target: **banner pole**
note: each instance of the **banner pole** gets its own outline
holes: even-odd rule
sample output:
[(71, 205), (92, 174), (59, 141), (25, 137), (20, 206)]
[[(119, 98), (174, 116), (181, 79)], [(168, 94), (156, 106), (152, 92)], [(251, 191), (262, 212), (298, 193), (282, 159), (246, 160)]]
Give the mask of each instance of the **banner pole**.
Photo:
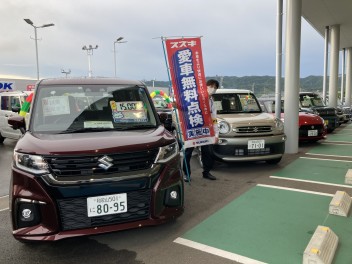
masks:
[[(181, 129), (180, 127), (178, 113), (176, 108), (174, 104), (173, 105), (173, 110), (175, 114), (176, 118), (177, 128), (177, 136), (176, 140), (181, 143), (181, 151), (183, 152), (183, 156), (182, 165), (185, 166), (187, 174), (186, 174), (189, 185), (190, 183), (190, 172), (187, 164), (185, 161), (185, 151), (183, 139)], [(167, 39), (163, 37), (161, 37), (163, 50), (165, 62), (167, 70), (169, 83), (169, 93), (171, 96), (172, 83), (170, 73), (170, 69), (167, 61), (167, 57), (165, 47), (164, 39)]]

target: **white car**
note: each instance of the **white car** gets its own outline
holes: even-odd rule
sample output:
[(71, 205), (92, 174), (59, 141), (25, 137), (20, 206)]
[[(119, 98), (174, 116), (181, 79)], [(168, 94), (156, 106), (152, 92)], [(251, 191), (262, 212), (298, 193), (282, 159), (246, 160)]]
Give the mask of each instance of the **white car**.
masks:
[(22, 135), (19, 130), (14, 130), (8, 123), (8, 118), (14, 116), (19, 115), (20, 110), (25, 100), (32, 92), (23, 91), (19, 91), (15, 92), (1, 92), (0, 95), (0, 143), (3, 143), (6, 138), (18, 140)]

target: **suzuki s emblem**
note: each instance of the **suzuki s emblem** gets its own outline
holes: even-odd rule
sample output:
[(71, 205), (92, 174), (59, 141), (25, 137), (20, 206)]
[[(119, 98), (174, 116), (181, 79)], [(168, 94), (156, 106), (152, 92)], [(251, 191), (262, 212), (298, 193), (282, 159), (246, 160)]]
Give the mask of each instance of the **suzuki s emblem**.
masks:
[(314, 126), (312, 124), (311, 128), (314, 129)]
[(99, 162), (98, 166), (106, 170), (110, 169), (109, 168), (113, 166), (113, 162), (112, 164), (113, 159), (105, 155), (97, 161), (99, 161)]

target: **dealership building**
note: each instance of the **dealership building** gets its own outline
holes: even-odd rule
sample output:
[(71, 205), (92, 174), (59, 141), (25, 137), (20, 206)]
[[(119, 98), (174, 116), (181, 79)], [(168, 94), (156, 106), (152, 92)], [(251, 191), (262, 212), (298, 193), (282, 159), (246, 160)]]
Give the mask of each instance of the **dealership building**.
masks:
[(9, 91), (29, 91), (34, 89), (35, 85), (35, 84), (37, 80), (33, 79), (18, 79), (4, 78), (0, 78), (0, 92)]

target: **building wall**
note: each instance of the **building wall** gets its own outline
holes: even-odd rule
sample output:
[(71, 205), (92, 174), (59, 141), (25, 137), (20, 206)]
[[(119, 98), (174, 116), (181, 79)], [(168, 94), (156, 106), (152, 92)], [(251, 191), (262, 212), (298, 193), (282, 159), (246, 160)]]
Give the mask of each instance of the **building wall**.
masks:
[(36, 80), (32, 79), (14, 79), (4, 78), (0, 78), (0, 92), (7, 91), (25, 91), (33, 87), (33, 89), (36, 82)]

